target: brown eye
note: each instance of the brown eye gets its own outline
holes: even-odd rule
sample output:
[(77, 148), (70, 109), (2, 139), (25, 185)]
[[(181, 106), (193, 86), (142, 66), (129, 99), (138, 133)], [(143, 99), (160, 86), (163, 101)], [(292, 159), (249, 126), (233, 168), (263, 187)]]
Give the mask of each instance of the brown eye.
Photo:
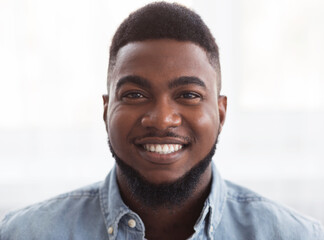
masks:
[(190, 99), (200, 98), (200, 95), (196, 93), (189, 92), (187, 93), (183, 93), (181, 96), (181, 98)]
[(128, 93), (122, 97), (125, 98), (129, 98), (134, 99), (141, 98), (145, 97), (140, 93), (136, 92), (130, 92), (132, 93)]
[(131, 91), (122, 95), (121, 100), (126, 103), (132, 104), (136, 104), (146, 102), (148, 100), (147, 96), (146, 96), (140, 92), (135, 91)]
[(180, 94), (178, 100), (181, 103), (187, 105), (194, 105), (199, 104), (202, 100), (203, 99), (202, 95), (196, 92), (184, 92)]

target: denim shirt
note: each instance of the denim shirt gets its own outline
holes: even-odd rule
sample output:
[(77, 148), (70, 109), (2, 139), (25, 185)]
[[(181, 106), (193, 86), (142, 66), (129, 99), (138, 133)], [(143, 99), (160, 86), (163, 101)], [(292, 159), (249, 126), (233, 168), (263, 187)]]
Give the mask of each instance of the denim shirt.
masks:
[[(116, 178), (115, 166), (108, 175), (105, 181), (71, 192), (8, 214), (2, 221), (0, 227), (0, 240), (29, 240), (33, 239), (42, 240), (62, 240), (69, 239), (84, 240), (109, 239), (128, 240), (145, 239), (145, 227), (140, 217), (126, 206), (121, 198)], [(214, 164), (212, 164), (212, 186), (210, 194), (206, 200), (201, 214), (194, 227), (195, 232), (189, 239), (257, 240), (324, 240), (323, 228), (317, 221), (309, 219), (298, 214), (247, 189), (234, 184), (221, 178)]]

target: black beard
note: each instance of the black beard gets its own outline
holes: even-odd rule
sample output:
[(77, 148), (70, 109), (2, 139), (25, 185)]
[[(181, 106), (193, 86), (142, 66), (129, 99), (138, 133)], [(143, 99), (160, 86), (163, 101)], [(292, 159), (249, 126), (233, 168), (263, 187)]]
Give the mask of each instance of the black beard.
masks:
[(202, 175), (210, 164), (213, 156), (215, 154), (218, 137), (218, 135), (215, 142), (208, 154), (192, 168), (181, 177), (178, 179), (172, 182), (157, 184), (152, 183), (147, 180), (135, 169), (127, 164), (117, 156), (108, 139), (108, 144), (110, 148), (112, 155), (115, 159), (125, 179), (129, 189), (131, 191), (133, 199), (146, 206), (152, 209), (163, 208), (167, 208), (169, 209), (178, 206), (187, 200), (192, 195), (198, 184)]

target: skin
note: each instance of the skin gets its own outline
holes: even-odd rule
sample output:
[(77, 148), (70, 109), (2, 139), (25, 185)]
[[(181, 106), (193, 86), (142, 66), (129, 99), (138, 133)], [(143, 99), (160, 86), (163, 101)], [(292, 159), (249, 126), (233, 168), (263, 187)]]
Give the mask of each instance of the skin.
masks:
[[(104, 104), (104, 119), (110, 142), (116, 154), (149, 181), (157, 184), (174, 181), (182, 176), (208, 154), (224, 124), (226, 112), (227, 100), (226, 96), (218, 96), (216, 83), (217, 75), (210, 63), (204, 50), (192, 42), (182, 42), (169, 39), (160, 39), (130, 43), (120, 49), (117, 56), (116, 64), (110, 79), (108, 94), (103, 96)], [(193, 233), (193, 227), (201, 211), (205, 200), (209, 193), (211, 180), (211, 166), (208, 167), (201, 178), (197, 188), (189, 199), (176, 209), (156, 209), (154, 213), (145, 210), (145, 206), (133, 199), (121, 172), (117, 165), (117, 179), (123, 199), (127, 205), (141, 217), (146, 227), (146, 238), (151, 239), (170, 239), (170, 235), (177, 239), (185, 239)], [(163, 154), (148, 152), (143, 148), (143, 144), (180, 144), (184, 147), (175, 153)], [(166, 132), (172, 132), (177, 137), (165, 137)]]

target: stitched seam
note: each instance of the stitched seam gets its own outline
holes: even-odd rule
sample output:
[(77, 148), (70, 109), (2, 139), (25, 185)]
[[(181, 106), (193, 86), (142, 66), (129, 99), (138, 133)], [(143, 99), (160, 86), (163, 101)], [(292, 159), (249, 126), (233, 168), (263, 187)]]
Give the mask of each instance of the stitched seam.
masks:
[[(217, 219), (216, 220), (217, 224), (215, 224), (214, 228), (215, 226), (215, 230), (216, 229), (220, 222), (220, 220), (223, 215), (223, 214), (227, 200), (228, 196), (227, 195), (229, 194), (225, 194), (225, 195), (222, 208), (221, 209), (220, 213)], [(225, 185), (225, 189), (226, 191), (226, 187)]]
[(231, 197), (226, 198), (231, 201), (239, 202), (241, 203), (256, 202), (269, 202), (261, 198), (255, 197), (235, 197), (237, 198)]
[(269, 202), (268, 200), (263, 197), (259, 196), (249, 196), (242, 194), (233, 194), (229, 192), (227, 194), (227, 199), (230, 200), (240, 202), (253, 202), (257, 201), (262, 202)]
[(49, 200), (47, 201), (56, 200), (70, 198), (80, 198), (84, 196), (87, 197), (94, 197), (98, 196), (98, 193), (83, 193), (79, 194), (71, 194), (64, 196), (59, 196)]
[(108, 214), (108, 212), (107, 214), (105, 210), (106, 208), (106, 207), (103, 201), (103, 194), (102, 189), (103, 187), (101, 186), (99, 190), (99, 199), (101, 212), (103, 216), (104, 221), (106, 228), (106, 232), (109, 239), (108, 231), (108, 227), (109, 228), (107, 220), (105, 214), (109, 215)]
[(227, 194), (225, 194), (225, 196), (222, 208), (220, 212), (219, 216), (217, 220), (218, 222), (216, 226), (214, 227), (217, 227), (220, 221), (221, 216), (223, 216), (223, 214), (227, 200)]

